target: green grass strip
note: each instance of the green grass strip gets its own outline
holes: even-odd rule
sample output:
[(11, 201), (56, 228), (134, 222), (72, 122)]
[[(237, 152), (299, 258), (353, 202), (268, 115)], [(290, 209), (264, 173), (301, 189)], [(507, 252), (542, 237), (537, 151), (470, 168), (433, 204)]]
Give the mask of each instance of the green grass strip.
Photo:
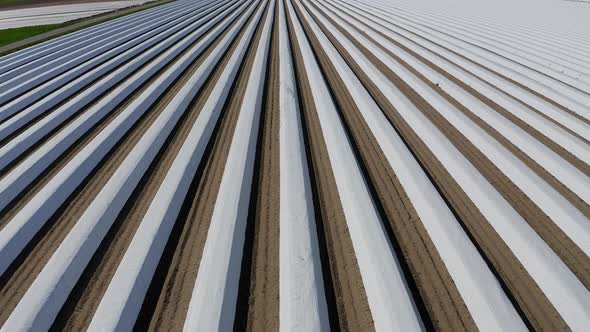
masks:
[[(117, 10), (89, 17), (57, 24), (33, 26), (0, 30), (0, 47), (1, 47), (39, 35), (50, 32), (53, 30), (66, 28), (69, 26), (76, 26), (75, 28), (43, 38), (21, 46), (4, 51), (0, 51), (0, 56), (2, 56), (39, 43), (96, 25), (138, 12), (169, 3), (176, 0), (169, 0), (167, 1), (156, 1), (142, 5), (125, 9)], [(15, 1), (13, 0), (0, 0), (1, 1)], [(83, 23), (89, 21), (88, 25)], [(104, 15), (104, 19), (99, 19)]]
[(34, 26), (15, 28), (0, 30), (0, 46), (2, 46), (16, 42), (33, 36), (53, 30), (67, 25), (65, 24), (51, 24), (49, 25), (44, 25)]

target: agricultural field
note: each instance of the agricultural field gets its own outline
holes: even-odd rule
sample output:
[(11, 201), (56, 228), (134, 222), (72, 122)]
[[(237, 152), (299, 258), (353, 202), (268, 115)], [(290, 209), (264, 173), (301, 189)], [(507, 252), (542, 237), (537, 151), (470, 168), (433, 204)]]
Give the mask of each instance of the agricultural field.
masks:
[(124, 1), (111, 1), (52, 5), (42, 6), (29, 7), (14, 9), (4, 9), (0, 11), (0, 29), (10, 29), (43, 25), (52, 25), (101, 14), (118, 9), (133, 6), (140, 5), (149, 1), (145, 0), (129, 0)]
[(95, 331), (242, 331), (432, 331), (587, 331), (590, 321), (590, 4), (575, 1), (531, 0), (179, 0), (80, 30), (0, 57), (0, 331), (90, 330)]

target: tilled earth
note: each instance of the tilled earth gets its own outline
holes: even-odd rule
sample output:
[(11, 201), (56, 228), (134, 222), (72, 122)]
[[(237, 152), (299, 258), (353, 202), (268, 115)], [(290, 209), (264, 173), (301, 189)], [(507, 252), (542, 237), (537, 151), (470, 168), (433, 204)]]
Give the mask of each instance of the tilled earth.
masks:
[(0, 323), (2, 331), (39, 330), (293, 330), (300, 331), (343, 330), (357, 331), (464, 330), (584, 330), (590, 322), (590, 36), (587, 32), (517, 22), (482, 11), (433, 4), (431, 10), (406, 2), (330, 0), (180, 0), (88, 28), (0, 58)]

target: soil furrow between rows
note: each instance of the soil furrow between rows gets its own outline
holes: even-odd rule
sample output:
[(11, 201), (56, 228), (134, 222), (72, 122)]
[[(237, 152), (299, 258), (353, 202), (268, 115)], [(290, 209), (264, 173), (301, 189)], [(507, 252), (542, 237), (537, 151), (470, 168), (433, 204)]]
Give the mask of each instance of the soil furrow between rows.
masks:
[[(438, 43), (424, 36), (417, 34), (394, 22), (388, 22), (391, 24), (411, 35), (413, 35), (425, 40), (449, 52), (465, 61), (477, 66), (511, 84), (537, 97), (557, 108), (580, 121), (590, 125), (590, 120), (586, 119), (573, 111), (542, 94), (526, 86), (479, 63), (460, 54), (456, 51)], [(581, 136), (562, 124), (515, 96), (509, 96), (531, 111), (551, 122), (555, 125), (565, 130), (574, 136), (590, 145), (590, 141)], [(374, 14), (358, 6), (350, 5), (356, 9), (358, 14), (374, 22), (376, 22), (370, 17)], [(495, 88), (503, 92), (504, 90), (480, 77), (478, 77)], [(392, 36), (397, 35), (397, 34), (386, 27), (385, 28), (391, 31)], [(446, 59), (449, 62), (454, 63), (453, 61)], [(390, 38), (391, 36), (386, 36)]]
[(367, 331), (374, 330), (373, 321), (346, 221), (340, 201), (325, 142), (323, 136), (312, 95), (308, 77), (303, 64), (304, 59), (299, 48), (299, 43), (293, 29), (293, 21), (298, 19), (287, 14), (287, 19), (296, 76), (303, 114), (303, 125), (311, 155), (309, 159), (310, 169), (314, 175), (312, 179), (312, 189), (317, 193), (318, 203), (315, 207), (321, 212), (316, 221), (325, 234), (318, 234), (319, 238), (324, 238), (329, 259), (330, 275), (336, 300), (338, 324), (339, 329), (347, 331)]
[[(530, 225), (549, 245), (563, 260), (566, 264), (588, 288), (590, 284), (590, 259), (561, 229), (557, 224), (553, 221), (516, 186), (480, 151), (468, 141), (465, 137), (437, 112), (432, 107), (420, 109), (429, 110), (426, 114), (441, 129), (468, 158), (496, 188)], [(389, 55), (409, 70), (438, 93), (457, 109), (467, 116), (521, 160), (565, 197), (586, 216), (590, 216), (590, 207), (542, 167), (489, 125), (483, 121), (464, 106), (436, 86), (399, 57), (388, 50), (384, 49)], [(443, 71), (413, 52), (411, 54), (435, 69)], [(370, 52), (357, 42), (359, 49), (370, 56)], [(375, 58), (375, 63), (381, 67), (386, 67)], [(374, 42), (370, 36), (364, 34), (365, 38)], [(421, 97), (413, 97), (420, 102)], [(349, 34), (348, 39), (355, 41)], [(384, 73), (391, 72), (387, 68)], [(412, 51), (404, 48), (407, 52)]]
[[(390, 103), (380, 92), (373, 81), (366, 75), (349, 55), (343, 54), (348, 63), (380, 106), (392, 124), (396, 128), (423, 166), (457, 215), (462, 224), (478, 248), (491, 264), (491, 269), (501, 277), (508, 293), (516, 302), (516, 307), (521, 309), (535, 328), (551, 326), (557, 330), (568, 329), (566, 324), (526, 270), (474, 204), (419, 137)], [(427, 104), (396, 75), (365, 50), (365, 55), (407, 96), (414, 100), (420, 110), (431, 109), (431, 106)]]
[[(434, 245), (397, 177), (392, 169), (373, 135), (361, 115), (350, 95), (326, 58), (321, 61), (325, 67), (330, 86), (336, 89), (335, 95), (340, 107), (342, 114), (368, 172), (371, 186), (375, 189), (379, 203), (382, 207), (389, 223), (385, 229), (390, 229), (390, 236), (394, 245), (400, 247), (403, 254), (399, 259), (405, 261), (411, 273), (406, 275), (409, 283), (416, 283), (420, 297), (417, 302), (423, 302), (435, 328), (439, 330), (476, 330), (474, 323), (462, 299)], [(311, 13), (310, 14), (339, 51), (344, 49), (329, 33), (318, 17)], [(317, 53), (322, 53), (319, 43), (315, 42)], [(322, 18), (333, 22), (328, 16)]]
[[(135, 330), (158, 330), (163, 329), (177, 331), (182, 330), (196, 278), (211, 219), (228, 154), (240, 107), (254, 59), (254, 55), (261, 35), (262, 26), (259, 22), (254, 38), (251, 42), (237, 78), (233, 84), (232, 93), (228, 98), (223, 112), (198, 169), (164, 253), (146, 297)], [(260, 6), (266, 6), (263, 2)]]
[[(55, 329), (83, 330), (87, 328), (117, 268), (145, 214), (168, 170), (180, 148), (192, 125), (198, 116), (204, 102), (197, 102), (192, 104), (179, 121), (154, 161), (127, 202), (111, 229), (84, 272), (57, 319)], [(232, 24), (208, 48), (183, 74), (183, 75), (163, 98), (154, 107), (154, 112), (158, 113), (165, 108), (171, 100), (193, 74), (231, 28)], [(205, 100), (209, 95), (216, 79), (220, 74), (232, 52), (228, 52), (226, 58), (219, 63), (218, 67), (200, 93), (200, 101)]]
[[(256, 204), (252, 211), (253, 217), (249, 218), (247, 232), (253, 228), (253, 235), (247, 234), (247, 238), (252, 239), (252, 253), (250, 263), (245, 256), (243, 264), (250, 264), (250, 274), (249, 281), (248, 290), (241, 293), (249, 295), (241, 302), (238, 296), (238, 314), (236, 318), (236, 327), (245, 328), (249, 331), (270, 331), (279, 329), (279, 227), (280, 176), (279, 143), (279, 86), (278, 13), (279, 7), (277, 3), (273, 14), (274, 18), (269, 61), (267, 71), (267, 80), (265, 84), (265, 99), (263, 105), (262, 119), (260, 128), (262, 136), (258, 146), (253, 187), (258, 187), (251, 197), (251, 205)], [(245, 326), (239, 323), (246, 322)]]
[[(100, 162), (86, 179), (78, 187), (75, 191), (31, 241), (0, 280), (1, 290), (3, 294), (1, 298), (3, 309), (0, 316), (2, 322), (6, 319), (31, 284), (82, 214), (130, 151), (162, 110), (164, 105), (173, 97), (189, 76), (184, 74), (159, 100), (161, 106), (150, 108), (143, 116), (125, 135), (107, 156)], [(103, 129), (151, 84), (175, 62), (171, 61), (105, 118), (89, 131), (56, 161), (26, 192), (3, 217), (7, 222), (64, 167)], [(118, 242), (129, 242), (135, 229), (130, 223), (125, 222), (122, 232), (128, 231), (128, 237), (120, 238)], [(178, 55), (177, 60), (191, 49), (189, 48)], [(115, 227), (121, 227), (121, 222), (117, 222)], [(196, 69), (197, 60), (192, 70)], [(122, 256), (123, 252), (115, 252)]]

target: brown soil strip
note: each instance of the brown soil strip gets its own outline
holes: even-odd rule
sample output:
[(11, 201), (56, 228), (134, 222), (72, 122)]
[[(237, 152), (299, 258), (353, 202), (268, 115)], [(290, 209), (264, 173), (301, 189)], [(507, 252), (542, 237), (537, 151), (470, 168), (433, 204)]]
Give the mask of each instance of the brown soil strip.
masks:
[[(420, 61), (426, 64), (434, 70), (467, 92), (476, 97), (485, 104), (512, 122), (559, 155), (577, 168), (586, 175), (590, 176), (590, 166), (543, 134), (539, 131), (524, 121), (520, 119), (488, 98), (481, 94), (471, 87), (442, 69), (433, 63), (414, 52), (398, 42), (393, 38), (378, 31), (373, 31), (404, 50)], [(491, 126), (490, 129), (483, 128), (494, 137), (500, 134), (492, 134)], [(373, 41), (366, 33), (359, 31), (365, 37)], [(466, 115), (473, 119), (476, 115)], [(372, 19), (364, 15), (358, 14), (368, 19)], [(390, 53), (385, 48), (381, 47), (385, 52)], [(376, 24), (380, 23), (372, 21)], [(375, 45), (379, 45), (376, 41)], [(450, 62), (450, 60), (444, 59)]]
[[(228, 98), (225, 109), (207, 149), (208, 150), (198, 170), (168, 244), (145, 300), (140, 317), (135, 327), (136, 330), (157, 330), (178, 331), (182, 330), (190, 301), (200, 262), (214, 206), (238, 116), (262, 30), (260, 23), (251, 42), (237, 80), (233, 84), (232, 95)], [(264, 20), (265, 14), (260, 20)]]
[[(65, 104), (88, 88), (94, 85), (96, 82), (114, 72), (129, 63), (126, 61), (112, 68), (99, 77), (83, 85), (79, 85), (74, 93), (65, 99), (38, 116), (31, 119), (17, 130), (13, 133), (0, 141), (0, 148), (6, 144), (12, 139), (36, 123), (49, 115), (54, 111)], [(50, 91), (42, 95), (38, 95), (36, 101), (27, 106), (0, 122), (3, 123), (18, 115), (22, 111), (29, 107), (46, 96), (52, 93), (54, 91)], [(110, 58), (90, 68), (83, 73), (73, 78), (69, 81), (64, 83), (59, 86), (55, 85), (54, 90), (69, 83), (73, 80), (105, 63), (114, 57)], [(152, 60), (158, 56), (174, 46), (175, 45), (170, 45), (153, 56)], [(170, 36), (153, 45), (147, 50), (150, 50), (165, 42)], [(130, 77), (146, 65), (144, 64), (126, 76), (126, 77)], [(95, 100), (98, 100), (111, 91), (114, 87), (95, 98)], [(19, 160), (29, 154), (29, 149), (19, 156)], [(199, 28), (197, 26), (185, 34), (187, 35)], [(6, 168), (0, 171), (0, 176), (6, 172)], [(15, 97), (13, 99), (17, 98), (28, 91), (26, 91)], [(69, 119), (62, 123), (66, 123), (70, 121)], [(123, 51), (114, 56), (116, 56), (126, 51)], [(75, 70), (75, 67), (70, 70)], [(162, 31), (159, 35), (163, 33)]]
[[(10, 164), (0, 170), (0, 178), (1, 178), (39, 148), (47, 141), (57, 134), (61, 130), (80, 116), (88, 109), (98, 102), (109, 93), (125, 82), (125, 80), (141, 70), (174, 45), (169, 46), (158, 53), (150, 60), (126, 76), (126, 78), (112, 87), (96, 97), (93, 101), (73, 114), (67, 119), (63, 120), (57, 127), (40, 139), (36, 143), (26, 150), (21, 152), (17, 158)], [(91, 86), (103, 77), (116, 70), (119, 66), (118, 66), (85, 86), (81, 86), (79, 90), (69, 97), (48, 110), (41, 115), (31, 120), (25, 125), (14, 133), (0, 142), (0, 147), (6, 144), (12, 139), (36, 123), (41, 120), (66, 103), (71, 99), (84, 92), (84, 89)], [(3, 222), (7, 218), (0, 218), (0, 229), (4, 226)], [(187, 51), (181, 52), (180, 56), (186, 52)], [(196, 41), (202, 40), (203, 36)], [(123, 62), (120, 66), (126, 65)], [(195, 31), (197, 29), (193, 29), (191, 32)], [(227, 13), (223, 15), (229, 15)]]
[[(0, 308), (0, 324), (5, 321), (23, 295), (82, 214), (128, 153), (138, 141), (163, 108), (150, 109), (127, 133), (109, 154), (92, 172), (30, 242), (11, 266), (0, 279)], [(48, 182), (71, 160), (105, 127), (119, 114), (152, 82), (175, 62), (171, 61), (133, 95), (94, 128), (86, 134), (36, 181), (10, 210), (2, 217), (2, 225), (7, 222)], [(165, 104), (183, 84), (179, 83), (171, 88), (164, 99)], [(123, 232), (128, 231), (127, 237), (123, 237), (127, 242), (132, 238), (136, 226), (129, 229), (123, 228)], [(179, 58), (189, 50), (187, 49), (176, 58)], [(183, 81), (189, 77), (183, 76)], [(116, 227), (121, 227), (118, 222)]]
[[(33, 196), (37, 191), (44, 187), (47, 183), (69, 160), (63, 162), (59, 159), (55, 163), (49, 166), (47, 171), (40, 176), (24, 190), (22, 194), (13, 200), (2, 212), (0, 216), (0, 231), (14, 216)], [(44, 144), (55, 136), (68, 125), (101, 100), (105, 96), (114, 89), (123, 84), (126, 84), (127, 79), (140, 70), (154, 61), (157, 58), (154, 58), (129, 75), (128, 78), (120, 82), (96, 98), (89, 104), (71, 116), (31, 147), (25, 151), (24, 150), (15, 161), (0, 171), (0, 178), (6, 175), (12, 169), (16, 167), (28, 156), (34, 152)], [(156, 80), (173, 62), (168, 63), (162, 69), (138, 88), (127, 100), (123, 102), (94, 127), (87, 132), (95, 131), (97, 133), (101, 130), (137, 96), (152, 82)], [(83, 135), (77, 142), (72, 145), (74, 155), (96, 135), (88, 139)], [(189, 50), (187, 49), (178, 54), (177, 58), (181, 57)], [(67, 151), (63, 154), (70, 156), (70, 152)], [(80, 146), (80, 141), (84, 141), (84, 145)], [(59, 169), (55, 166), (59, 162)], [(203, 36), (196, 41), (202, 40)], [(100, 130), (95, 130), (95, 128), (100, 128)], [(102, 123), (106, 121), (104, 125)]]
[[(127, 78), (131, 77), (136, 73), (149, 64), (160, 55), (170, 49), (174, 45), (171, 45), (155, 55), (147, 62), (126, 76), (126, 78), (101, 94), (96, 97), (93, 101), (72, 115), (67, 119), (63, 121), (53, 130), (47, 134), (31, 147), (26, 150), (21, 152), (14, 162), (0, 170), (0, 178), (2, 177), (15, 167), (27, 157), (35, 151), (58, 132), (81, 115), (114, 89), (123, 84)], [(110, 74), (126, 64), (125, 62), (107, 72), (93, 81), (83, 86), (80, 86), (78, 91), (77, 91), (69, 97), (52, 107), (42, 114), (34, 118), (10, 135), (0, 141), (0, 147), (1, 147), (36, 123), (42, 120), (56, 110), (78, 95), (84, 92), (85, 89), (90, 87), (104, 77)], [(13, 116), (18, 115), (17, 111)]]
[(53, 30), (28, 38), (0, 47), (0, 56), (46, 41), (87, 27), (139, 11), (162, 5), (173, 1), (175, 0), (160, 0), (136, 6), (115, 10), (107, 13), (101, 14), (87, 18), (83, 18), (78, 20), (70, 21), (71, 24), (65, 27)]
[[(152, 59), (145, 64), (139, 67), (128, 75), (120, 82), (96, 97), (93, 101), (72, 115), (67, 119), (63, 121), (52, 131), (38, 141), (38, 142), (28, 149), (20, 153), (13, 163), (7, 165), (4, 169), (0, 170), (0, 178), (3, 176), (16, 166), (45, 142), (54, 135), (53, 133), (58, 131), (73, 121), (83, 113), (87, 109), (88, 109), (117, 87), (128, 78), (132, 76), (146, 66), (158, 56), (170, 49), (174, 45), (171, 45), (155, 55)], [(107, 72), (102, 76), (84, 86), (80, 86), (79, 90), (70, 96), (54, 106), (50, 108), (42, 114), (29, 120), (29, 121), (13, 133), (0, 141), (0, 147), (1, 147), (7, 144), (13, 139), (25, 131), (30, 127), (41, 121), (62, 106), (80, 94), (104, 77), (110, 74), (127, 63), (123, 63)]]
[[(410, 284), (414, 281), (417, 287), (417, 302), (423, 302), (427, 313), (423, 320), (432, 319), (432, 328), (439, 330), (477, 330), (474, 322), (453, 281), (435, 247), (402, 186), (388, 162), (371, 131), (361, 115), (348, 91), (325, 54), (318, 40), (313, 41), (316, 53), (322, 54), (320, 60), (343, 114), (344, 120), (347, 124), (369, 174), (370, 184), (376, 191), (378, 198), (377, 202), (384, 210), (392, 232), (392, 243), (400, 247), (403, 256), (398, 258), (406, 263), (410, 271), (406, 277)], [(328, 31), (317, 16), (308, 11), (326, 35), (341, 53), (344, 49)], [(327, 14), (323, 18), (335, 23)]]
[[(295, 66), (295, 72), (301, 99), (304, 131), (308, 136), (305, 140), (309, 142), (308, 148), (311, 152), (310, 168), (313, 172), (312, 188), (317, 193), (318, 203), (314, 206), (322, 212), (316, 222), (322, 225), (325, 234), (318, 234), (320, 238), (324, 238), (328, 253), (330, 273), (336, 300), (338, 322), (338, 329), (348, 331), (374, 331), (374, 325), (350, 236), (340, 201), (326, 146), (317, 114), (309, 81), (304, 68), (302, 55), (299, 49), (297, 38), (293, 30), (293, 20), (298, 18), (286, 14)], [(337, 328), (335, 324), (331, 327)]]
[[(492, 101), (480, 94), (472, 88), (466, 85), (427, 60), (416, 54), (416, 57), (450, 80), (459, 85), (467, 91), (474, 95), (501, 114), (511, 120), (517, 125), (545, 144), (551, 149), (585, 173), (589, 171), (590, 167), (575, 156), (560, 147), (548, 138)], [(590, 121), (587, 120), (552, 100), (509, 78), (504, 76), (441, 45), (427, 38), (412, 32), (394, 23), (390, 22), (389, 23), (408, 33), (424, 39), (456, 55), (464, 60), (480, 67), (494, 75), (506, 80), (522, 89), (523, 89), (582, 121), (590, 124)], [(584, 142), (590, 145), (589, 141), (530, 105), (514, 96), (501, 92), (510, 97), (525, 107)], [(372, 13), (354, 5), (350, 5), (355, 8), (358, 15), (390, 31), (392, 35), (387, 35), (375, 30), (375, 32), (414, 55), (415, 53), (405, 47), (397, 42), (390, 36), (398, 34), (372, 18)], [(478, 76), (466, 70), (468, 72), (482, 81), (502, 92), (502, 90)], [(436, 55), (462, 69), (462, 67), (451, 60), (440, 54)], [(408, 41), (415, 44), (421, 48), (425, 48), (412, 41)]]
[[(144, 176), (101, 245), (95, 254), (61, 311), (53, 327), (57, 330), (86, 330), (104, 294), (132, 239), (168, 170), (208, 97), (214, 86), (214, 83), (221, 73), (235, 47), (235, 42), (220, 63), (199, 95), (199, 100), (190, 107), (179, 121), (149, 169)], [(183, 76), (160, 101), (153, 112), (159, 113), (170, 101), (182, 87), (190, 76), (197, 70), (204, 60), (219, 43), (228, 30), (223, 33), (187, 70)], [(79, 211), (84, 211), (86, 207), (81, 207)]]
[[(14, 199), (2, 212), (0, 219), (0, 229), (7, 223), (28, 203), (30, 199), (50, 181), (52, 177), (56, 174), (87, 144), (119, 114), (121, 113), (126, 106), (130, 104), (132, 100), (144, 90), (149, 83), (156, 79), (165, 68), (137, 89), (137, 91), (129, 97), (129, 99), (123, 102), (102, 120), (89, 130), (66, 151), (24, 190), (22, 194)], [(32, 147), (23, 153), (28, 156), (50, 139), (57, 135), (69, 124), (99, 101), (97, 98), (95, 101), (87, 106), (60, 125)], [(25, 157), (21, 157), (13, 164), (9, 165), (7, 171), (17, 166)], [(119, 84), (125, 84), (125, 81)], [(110, 90), (104, 93), (107, 94)]]
[[(371, 80), (360, 68), (353, 58), (348, 53), (341, 53), (381, 107), (392, 124), (396, 128), (443, 196), (448, 202), (466, 231), (489, 263), (491, 268), (500, 278), (508, 294), (515, 302), (515, 307), (522, 311), (535, 329), (568, 330), (566, 324), (522, 265), (469, 198), (413, 130), (408, 125), (403, 118), (382, 94)], [(425, 115), (430, 116), (448, 136), (474, 163), (480, 171), (484, 172), (497, 182), (502, 173), (495, 173), (493, 168), (488, 168), (486, 161), (478, 151), (470, 151), (470, 142), (461, 140), (462, 134), (455, 132), (449, 125), (444, 123), (444, 119), (437, 118), (433, 109), (401, 79), (382, 64), (371, 54), (365, 49), (359, 45), (364, 54), (408, 97), (412, 100)], [(507, 193), (516, 196), (514, 192)]]
[[(409, 30), (398, 24), (389, 22), (400, 29), (404, 30), (410, 34), (420, 37), (440, 47), (473, 64), (485, 69), (487, 71), (511, 83), (543, 100), (565, 112), (574, 117), (580, 121), (590, 124), (590, 120), (586, 119), (575, 112), (542, 94), (499, 73), (481, 64), (462, 55), (451, 49), (436, 42)], [(510, 95), (512, 98), (553, 123), (558, 126), (569, 132), (590, 145), (590, 142), (557, 122), (528, 104), (514, 96)], [(367, 10), (353, 5), (349, 5), (354, 7), (359, 11), (365, 12), (371, 14)]]
[[(49, 182), (67, 163), (122, 111), (138, 95), (170, 65), (167, 65), (158, 73), (142, 85), (125, 101), (104, 117), (99, 123), (89, 130), (65, 152), (25, 189), (2, 212), (0, 219), (0, 230), (29, 202), (31, 198)], [(127, 80), (124, 80), (99, 96), (91, 103), (86, 106), (61, 123), (53, 130), (28, 149), (22, 152), (15, 161), (0, 172), (0, 177), (4, 176), (10, 171), (16, 167), (45, 143), (57, 135), (66, 127), (98, 102), (110, 92), (121, 84), (125, 84)], [(138, 68), (136, 72), (140, 70), (151, 63), (151, 61)], [(185, 53), (183, 51), (180, 56)]]
[[(142, 85), (125, 101), (85, 134), (77, 141), (43, 173), (37, 178), (18, 196), (3, 210), (0, 216), (0, 230), (20, 211), (38, 191), (42, 189), (61, 168), (65, 165), (89, 142), (93, 139), (95, 135), (107, 125), (137, 96), (151, 83), (173, 63), (173, 61), (166, 65), (157, 73)], [(55, 136), (69, 124), (98, 102), (112, 90), (121, 84), (125, 84), (126, 80), (124, 80), (99, 96), (91, 103), (76, 113), (66, 120), (31, 147), (22, 153), (15, 161), (0, 172), (0, 177), (5, 176), (7, 172), (17, 166), (29, 155), (38, 149), (46, 142)], [(140, 70), (155, 60), (153, 59), (136, 70), (136, 72)], [(189, 50), (187, 49), (180, 53), (177, 58), (181, 57)]]
[[(480, 152), (471, 143), (467, 143), (470, 147), (464, 148), (468, 140), (448, 123), (440, 114), (430, 107), (427, 115), (434, 123), (438, 122), (443, 125), (437, 125), (442, 132), (447, 132), (452, 141), (499, 191), (514, 208), (560, 257), (584, 284), (588, 287), (590, 286), (590, 258), (535, 204)], [(382, 48), (388, 54), (435, 90), (450, 103), (496, 139), (565, 197), (585, 215), (590, 217), (590, 208), (587, 204), (507, 139), (438, 87), (394, 54)], [(451, 76), (430, 62), (404, 47), (389, 37), (383, 36), (405, 50), (418, 59), (447, 77)], [(368, 39), (377, 45), (375, 41), (363, 32), (360, 32)], [(463, 87), (467, 85), (455, 79), (456, 83)], [(498, 110), (503, 110), (495, 104), (488, 104)], [(360, 48), (367, 55), (370, 52), (359, 45)], [(348, 33), (346, 37), (358, 44)], [(386, 67), (380, 62), (376, 62), (382, 68)]]
[[(98, 63), (91, 67), (86, 69), (83, 73), (81, 73), (76, 76), (71, 78), (67, 81), (59, 84), (52, 84), (52, 91), (46, 92), (43, 94), (38, 94), (37, 100), (49, 94), (79, 77), (99, 66), (109, 61), (119, 55), (123, 53), (127, 50), (132, 48), (131, 46), (125, 50), (121, 50), (117, 53), (99, 63)], [(77, 67), (85, 63), (82, 63), (61, 73), (52, 75), (52, 76), (46, 78), (25, 90), (0, 105), (4, 105), (18, 98), (22, 95), (27, 93), (44, 84), (59, 76), (67, 74), (69, 72), (77, 69)], [(167, 23), (169, 23), (170, 19), (166, 20), (168, 21), (163, 21), (153, 28), (159, 27)], [(6, 121), (15, 116), (22, 110), (19, 111), (7, 118), (1, 121), (3, 122)], [(128, 42), (139, 38), (142, 36), (137, 36), (126, 42)], [(188, 19), (187, 14), (183, 15), (184, 20)], [(107, 52), (113, 48), (120, 46), (121, 44), (104, 51)], [(163, 32), (158, 33), (162, 34)], [(107, 74), (102, 75), (106, 76)]]
[[(503, 55), (487, 47), (479, 45), (473, 42), (468, 41), (464, 38), (470, 38), (468, 37), (460, 37), (452, 32), (446, 32), (437, 27), (436, 28), (412, 21), (414, 24), (418, 24), (429, 28), (454, 39), (468, 44), (473, 47), (484, 51), (492, 54), (509, 62), (516, 64), (547, 78), (567, 86), (567, 87), (575, 90), (579, 93), (587, 93), (573, 85), (555, 77), (551, 76), (525, 64), (518, 62)], [(449, 25), (446, 23), (440, 23), (438, 24), (445, 25)], [(393, 15), (399, 16), (399, 14), (392, 14)]]
[[(590, 124), (590, 120), (587, 119), (572, 111), (566, 107), (534, 90), (503, 75), (483, 65), (460, 54), (455, 51), (436, 42), (409, 30), (395, 23), (389, 22), (390, 24), (394, 25), (400, 29), (404, 30), (410, 34), (420, 37), (440, 47), (473, 64), (478, 66), (495, 75), (538, 97), (574, 117), (580, 121)], [(590, 142), (546, 115), (514, 96), (509, 95), (515, 100), (535, 112), (549, 121), (569, 132), (590, 145)], [(349, 5), (356, 8), (360, 12), (371, 13), (366, 10), (354, 5)], [(490, 83), (487, 83), (497, 88), (501, 91), (498, 87)], [(486, 81), (483, 78), (482, 81)], [(453, 61), (448, 60), (449, 62)]]
[[(32, 239), (6, 272), (2, 276), (0, 280), (0, 308), (0, 324), (4, 322), (47, 262), (51, 256), (74, 225), (76, 221), (71, 219), (63, 220), (59, 218), (65, 211), (68, 204), (66, 201), (46, 223)], [(126, 108), (121, 106), (80, 139), (53, 164), (30, 186), (18, 200), (2, 218), (2, 225), (7, 223), (64, 167), (103, 129), (119, 114)], [(72, 199), (79, 195), (83, 195), (84, 189), (90, 182), (98, 182), (92, 178), (103, 165), (104, 161), (84, 180), (72, 195)]]
[[(238, 312), (235, 323), (236, 329), (245, 329), (249, 331), (279, 331), (279, 222), (280, 218), (279, 201), (280, 192), (279, 115), (279, 79), (278, 24), (278, 4), (275, 4), (273, 27), (265, 88), (266, 94), (262, 113), (260, 137), (257, 154), (254, 179), (258, 178), (257, 184), (253, 180), (253, 185), (257, 190), (252, 192), (250, 212), (252, 216), (248, 222), (247, 239), (253, 239), (252, 250), (251, 254), (244, 253), (242, 275), (239, 286), (249, 288), (242, 291), (238, 299)], [(246, 276), (245, 264), (250, 273)], [(248, 234), (250, 228), (253, 235)]]

